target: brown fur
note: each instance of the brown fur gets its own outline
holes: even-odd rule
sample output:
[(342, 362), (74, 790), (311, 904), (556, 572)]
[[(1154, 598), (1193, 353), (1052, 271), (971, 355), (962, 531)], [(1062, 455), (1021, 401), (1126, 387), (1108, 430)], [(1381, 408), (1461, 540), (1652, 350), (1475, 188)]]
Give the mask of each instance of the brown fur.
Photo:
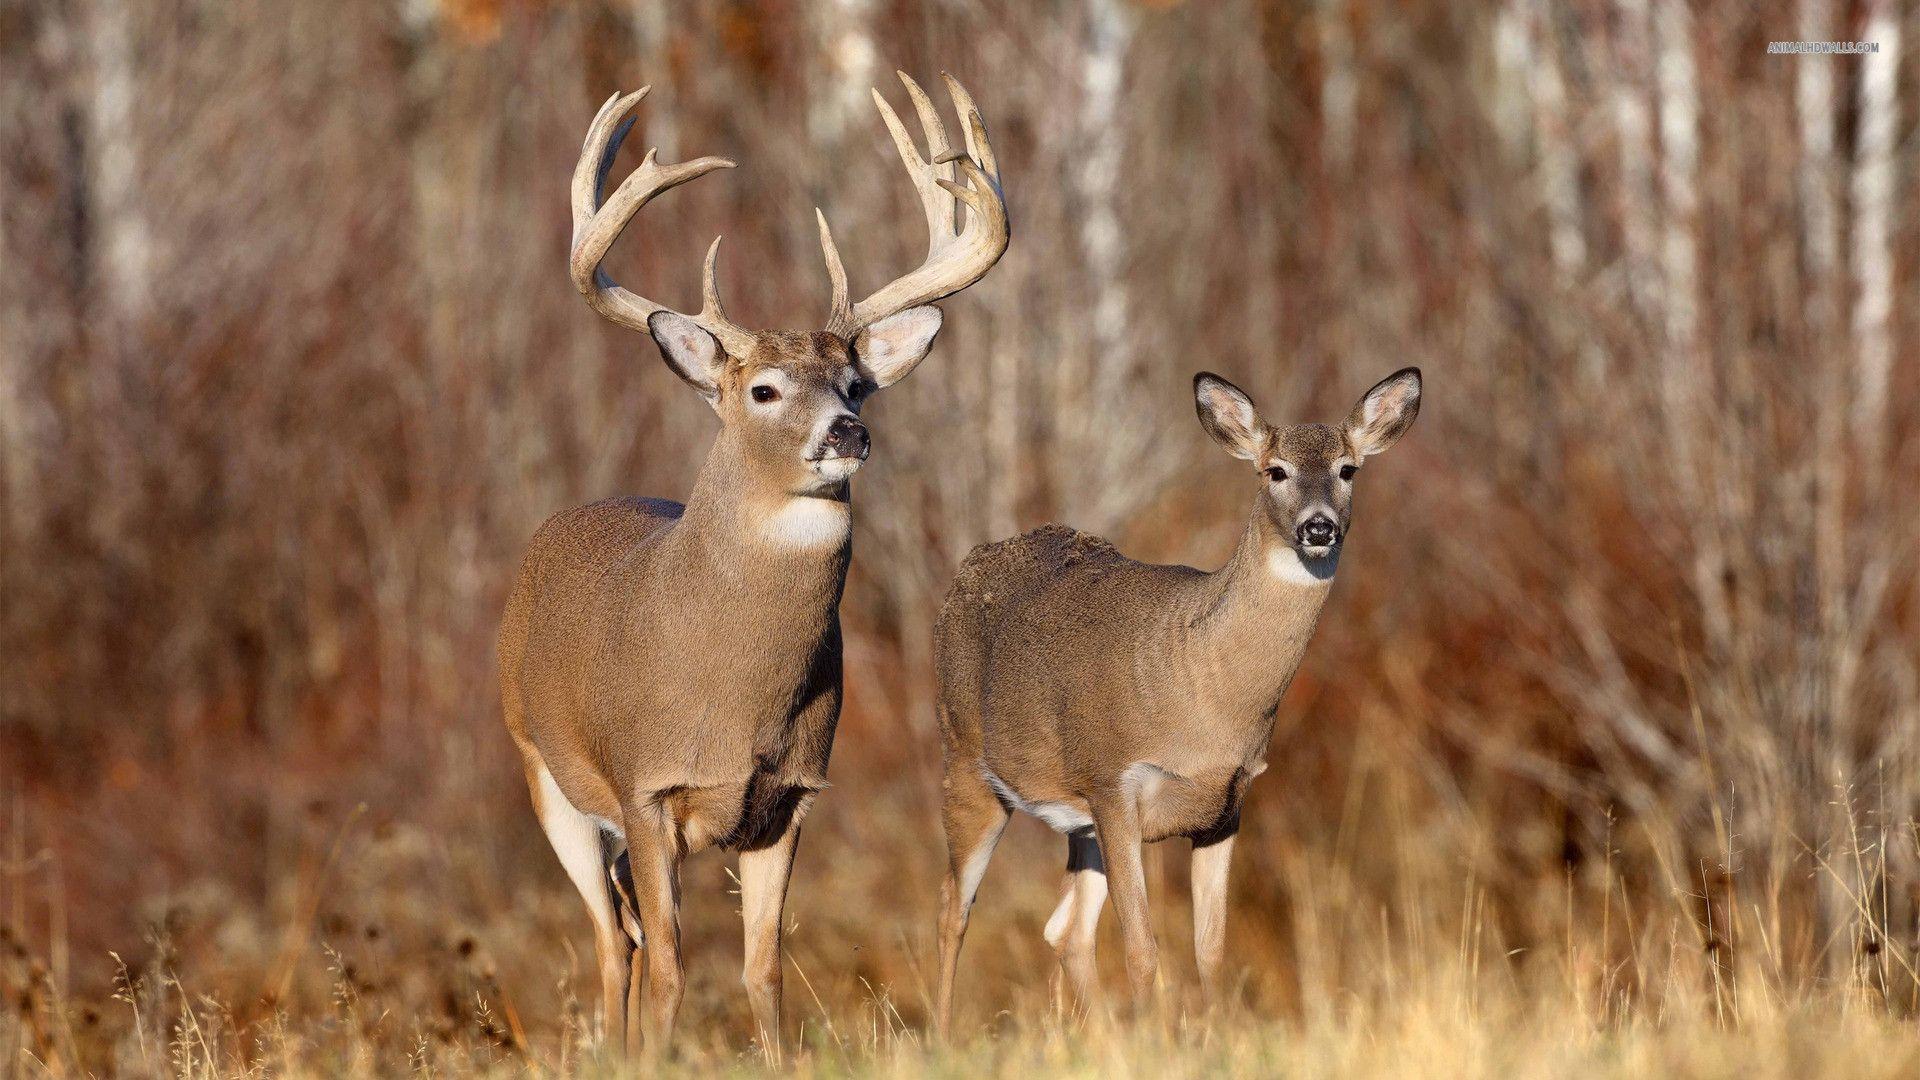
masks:
[(685, 505), (661, 499), (615, 498), (558, 513), (535, 533), (505, 612), (499, 644), (503, 682), (509, 691), (508, 728), (551, 769), (561, 791), (583, 812), (618, 823), (632, 803), (672, 793), (683, 812), (674, 816), (689, 850), (741, 837), (747, 786), (758, 777), (804, 789), (823, 787), (839, 692), (840, 653), (837, 609), (850, 553), (846, 541), (824, 550), (782, 548), (756, 537), (752, 522), (786, 499), (804, 497), (846, 503), (846, 484), (795, 496), (807, 480), (798, 447), (814, 428), (812, 407), (789, 408), (778, 423), (744, 423), (745, 387), (760, 370), (780, 369), (801, 387), (785, 398), (804, 407), (804, 397), (838, 397), (834, 375), (852, 365), (845, 345), (829, 335), (765, 334), (753, 357), (729, 365), (722, 389), (723, 427)]
[[(849, 483), (821, 478), (814, 461), (825, 422), (857, 415), (867, 383), (861, 359), (837, 336), (827, 333), (761, 333), (740, 360), (698, 335), (691, 354), (658, 331), (670, 365), (694, 381), (721, 417), (722, 426), (686, 504), (643, 498), (615, 498), (556, 514), (536, 532), (507, 603), (498, 645), (506, 724), (522, 754), (536, 809), (597, 922), (605, 1024), (610, 1033), (638, 1010), (639, 956), (617, 913), (637, 921), (645, 942), (648, 1021), (657, 1031), (669, 1030), (680, 995), (677, 868), (684, 855), (714, 844), (741, 850), (743, 905), (749, 918), (746, 980), (764, 1038), (778, 1038), (779, 912), (798, 831), (814, 793), (823, 788), (841, 700), (842, 650), (837, 610), (850, 557)], [(798, 508), (806, 520), (846, 522), (838, 532), (794, 544), (768, 532), (784, 512)], [(618, 897), (600, 896), (623, 839), (628, 856)], [(599, 830), (599, 851), (579, 855), (584, 815)], [(932, 335), (922, 317), (906, 345), (923, 352)], [(750, 393), (757, 384), (779, 389), (778, 401), (758, 403)]]
[[(850, 554), (849, 479), (869, 454), (870, 434), (857, 418), (866, 395), (900, 380), (925, 358), (943, 319), (932, 303), (974, 285), (1002, 256), (1011, 237), (997, 163), (972, 97), (950, 75), (944, 80), (964, 128), (964, 153), (949, 146), (937, 111), (918, 85), (901, 72), (928, 144), (925, 157), (877, 90), (875, 101), (922, 203), (930, 239), (923, 263), (856, 303), (824, 215), (815, 213), (833, 296), (825, 331), (754, 333), (727, 319), (715, 284), (719, 239), (707, 249), (700, 312), (684, 315), (619, 286), (601, 266), (610, 246), (654, 196), (733, 163), (713, 156), (664, 166), (653, 151), (607, 196), (608, 173), (645, 90), (610, 96), (590, 125), (572, 176), (570, 277), (591, 308), (616, 324), (651, 334), (669, 367), (715, 409), (723, 423), (687, 503), (631, 498), (603, 501), (558, 515), (536, 533), (503, 616), (498, 650), (506, 724), (522, 754), (536, 815), (594, 922), (605, 1032), (626, 1028), (626, 1050), (638, 1050), (638, 1010), (661, 1044), (670, 1032), (683, 989), (678, 946), (679, 865), (687, 853), (714, 844), (738, 848), (746, 959), (744, 977), (764, 1049), (778, 1056), (781, 985), (781, 917), (800, 825), (824, 779), (841, 700), (842, 656), (838, 609)], [(643, 1003), (638, 975), (642, 947), (646, 965)]]
[[(1337, 472), (1398, 438), (1417, 408), (1417, 374), (1402, 373), (1376, 387), (1343, 428), (1307, 424), (1278, 430), (1259, 421), (1243, 394), (1217, 378), (1198, 387), (1203, 421), (1216, 439), (1263, 471), (1284, 466), (1288, 479), (1263, 483), (1236, 551), (1224, 567), (1214, 572), (1130, 560), (1106, 541), (1056, 524), (973, 551), (962, 564), (943, 607), (935, 635), (945, 753), (944, 814), (951, 858), (941, 923), (942, 969), (937, 1011), (944, 1028), (971, 896), (1011, 809), (1029, 807), (1063, 832), (1097, 835), (1098, 849), (1074, 848), (1066, 897), (1048, 931), (1081, 998), (1091, 989), (1091, 928), (1069, 933), (1075, 887), (1084, 887), (1089, 862), (1109, 874), (1137, 995), (1154, 979), (1155, 947), (1146, 926), (1138, 847), (1142, 842), (1188, 836), (1200, 850), (1230, 843), (1250, 781), (1262, 770), (1277, 706), (1299, 665), (1330, 587), (1339, 552), (1310, 557), (1296, 533), (1301, 515), (1328, 511), (1345, 531), (1352, 485)], [(1212, 983), (1221, 945), (1219, 912), (1196, 917), (1203, 978)], [(1195, 892), (1223, 904), (1226, 847)], [(1372, 424), (1364, 406), (1392, 384), (1397, 412)], [(1209, 402), (1215, 385), (1231, 392)]]

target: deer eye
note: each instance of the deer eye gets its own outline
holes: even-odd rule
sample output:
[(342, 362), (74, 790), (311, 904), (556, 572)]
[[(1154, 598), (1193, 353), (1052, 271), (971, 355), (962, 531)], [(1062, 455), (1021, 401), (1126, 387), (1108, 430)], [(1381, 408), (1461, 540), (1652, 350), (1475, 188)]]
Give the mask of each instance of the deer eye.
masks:
[(755, 402), (764, 404), (774, 402), (780, 398), (780, 392), (771, 385), (756, 385), (751, 388), (751, 397)]
[(868, 394), (869, 388), (865, 380), (857, 379), (849, 385), (846, 397), (853, 402), (859, 402)]
[(1341, 467), (1339, 471), (1339, 476), (1342, 481), (1351, 481), (1357, 472), (1357, 467), (1353, 465), (1349, 464)]
[(1265, 475), (1272, 481), (1277, 483), (1286, 481), (1289, 477), (1289, 473), (1284, 467), (1278, 466), (1273, 466), (1264, 470)]

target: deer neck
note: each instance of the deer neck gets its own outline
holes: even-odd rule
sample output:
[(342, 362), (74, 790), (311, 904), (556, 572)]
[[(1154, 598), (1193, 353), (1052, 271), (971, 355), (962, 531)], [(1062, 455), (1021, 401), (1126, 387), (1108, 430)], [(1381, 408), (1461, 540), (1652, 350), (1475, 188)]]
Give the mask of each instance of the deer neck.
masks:
[(1287, 541), (1257, 505), (1230, 561), (1201, 581), (1199, 613), (1189, 626), (1193, 668), (1211, 683), (1212, 697), (1234, 712), (1270, 720), (1299, 665), (1330, 590), (1338, 552), (1324, 560), (1304, 560)]
[(842, 482), (818, 491), (795, 492), (773, 482), (751, 467), (739, 441), (723, 430), (703, 465), (687, 501), (680, 527), (687, 539), (734, 575), (749, 577), (767, 575), (778, 578), (785, 588), (800, 588), (814, 581), (830, 588), (835, 604), (850, 560), (852, 520), (849, 483)]

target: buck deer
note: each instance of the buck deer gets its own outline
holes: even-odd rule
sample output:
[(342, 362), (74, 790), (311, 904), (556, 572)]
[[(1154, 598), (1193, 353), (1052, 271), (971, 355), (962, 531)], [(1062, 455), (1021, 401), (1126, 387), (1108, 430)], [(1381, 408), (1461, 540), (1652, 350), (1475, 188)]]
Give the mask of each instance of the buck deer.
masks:
[(1093, 1000), (1095, 928), (1110, 885), (1135, 1002), (1142, 1003), (1154, 985), (1158, 959), (1148, 920), (1141, 860), (1142, 842), (1191, 837), (1195, 944), (1200, 976), (1210, 997), (1215, 996), (1223, 948), (1228, 865), (1248, 784), (1263, 769), (1277, 706), (1298, 668), (1331, 584), (1350, 517), (1354, 478), (1365, 459), (1392, 446), (1416, 418), (1421, 388), (1420, 372), (1409, 367), (1373, 386), (1342, 425), (1269, 426), (1244, 392), (1215, 375), (1200, 373), (1193, 384), (1202, 427), (1231, 455), (1252, 462), (1263, 480), (1237, 548), (1225, 566), (1214, 572), (1133, 561), (1101, 539), (1056, 525), (976, 549), (964, 561), (943, 606), (935, 636), (944, 747), (943, 820), (949, 853), (939, 926), (940, 972), (935, 1024), (947, 1031), (958, 959), (973, 899), (1012, 810), (1025, 811), (1068, 837), (1065, 892), (1044, 929), (1074, 997), (1082, 1006)]
[(650, 333), (667, 363), (720, 417), (720, 429), (684, 505), (661, 499), (615, 498), (559, 513), (535, 534), (504, 611), (498, 646), (505, 722), (522, 755), (535, 813), (594, 922), (604, 1032), (636, 1053), (643, 1028), (653, 1046), (667, 1043), (682, 994), (677, 875), (684, 856), (714, 844), (736, 850), (745, 939), (744, 982), (763, 1046), (777, 1056), (780, 1024), (782, 912), (801, 824), (825, 777), (842, 695), (842, 648), (837, 610), (850, 560), (850, 479), (868, 456), (871, 438), (858, 417), (867, 394), (903, 379), (926, 355), (943, 318), (930, 304), (980, 281), (1009, 244), (1009, 229), (997, 166), (978, 111), (958, 81), (945, 79), (963, 126), (964, 153), (949, 146), (938, 112), (920, 87), (901, 73), (930, 146), (926, 160), (878, 90), (874, 98), (918, 193), (932, 235), (924, 264), (854, 304), (824, 215), (816, 214), (832, 291), (831, 313), (821, 332), (752, 332), (727, 320), (714, 285), (718, 239), (706, 254), (701, 312), (683, 315), (619, 287), (599, 267), (607, 250), (638, 211), (659, 193), (734, 163), (712, 157), (661, 166), (652, 151), (603, 203), (604, 181), (644, 90), (608, 99), (589, 129), (572, 181), (572, 280), (594, 310), (621, 326)]

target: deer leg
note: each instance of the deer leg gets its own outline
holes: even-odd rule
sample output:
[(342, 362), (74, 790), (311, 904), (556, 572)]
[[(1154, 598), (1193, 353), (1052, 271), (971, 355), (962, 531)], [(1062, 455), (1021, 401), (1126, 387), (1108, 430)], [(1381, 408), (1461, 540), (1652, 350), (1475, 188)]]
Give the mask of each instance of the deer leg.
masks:
[(611, 861), (609, 877), (612, 888), (615, 910), (629, 940), (627, 989), (624, 1003), (626, 1032), (640, 1032), (642, 1020), (641, 991), (644, 984), (643, 971), (644, 936), (639, 923), (638, 908), (631, 872), (631, 858), (623, 851)]
[(943, 822), (948, 845), (949, 867), (942, 889), (942, 908), (939, 925), (940, 974), (935, 1016), (937, 1033), (944, 1038), (950, 1027), (952, 999), (958, 961), (974, 897), (1010, 815), (981, 774), (977, 762), (950, 762), (944, 779)]
[(1095, 950), (1098, 921), (1108, 893), (1106, 868), (1098, 842), (1090, 830), (1080, 830), (1068, 835), (1068, 856), (1066, 880), (1061, 902), (1046, 924), (1044, 936), (1055, 951), (1077, 1012), (1087, 1011), (1094, 1004), (1097, 985)]
[(600, 1026), (602, 1038), (612, 1045), (620, 1045), (624, 1037), (629, 971), (629, 957), (634, 945), (620, 925), (609, 886), (604, 836), (599, 822), (574, 808), (560, 791), (544, 763), (531, 750), (523, 749), (536, 813), (543, 830), (564, 869), (584, 901), (594, 926), (595, 953), (601, 980)]
[(776, 1064), (781, 1057), (782, 967), (782, 925), (784, 905), (802, 822), (811, 800), (812, 792), (799, 793), (783, 830), (766, 846), (740, 851), (738, 870), (741, 892), (745, 960), (743, 978), (763, 1049)]
[(645, 944), (629, 952), (629, 971), (627, 996), (624, 1006), (625, 1011), (626, 1035), (621, 1045), (624, 1053), (630, 1058), (639, 1054), (638, 1034), (644, 1030), (644, 1005), (642, 997), (645, 984), (644, 971), (646, 951)]
[(1209, 1004), (1217, 1005), (1220, 1001), (1219, 973), (1224, 952), (1229, 869), (1236, 834), (1230, 832), (1223, 836), (1196, 838), (1192, 854), (1191, 879), (1196, 964), (1205, 996)]
[(1147, 1005), (1155, 989), (1157, 974), (1157, 946), (1150, 926), (1141, 851), (1142, 839), (1136, 803), (1131, 797), (1113, 797), (1090, 803), (1100, 848), (1107, 865), (1112, 899), (1121, 930), (1132, 998), (1137, 1012)]
[[(632, 807), (626, 812), (628, 852), (636, 905), (645, 941), (644, 953), (646, 973), (643, 1006), (647, 1053), (660, 1054), (667, 1048), (683, 991), (683, 975), (678, 926), (680, 843), (674, 824), (658, 806)], [(628, 1052), (636, 1057), (641, 1048), (640, 1031), (627, 1031)]]

